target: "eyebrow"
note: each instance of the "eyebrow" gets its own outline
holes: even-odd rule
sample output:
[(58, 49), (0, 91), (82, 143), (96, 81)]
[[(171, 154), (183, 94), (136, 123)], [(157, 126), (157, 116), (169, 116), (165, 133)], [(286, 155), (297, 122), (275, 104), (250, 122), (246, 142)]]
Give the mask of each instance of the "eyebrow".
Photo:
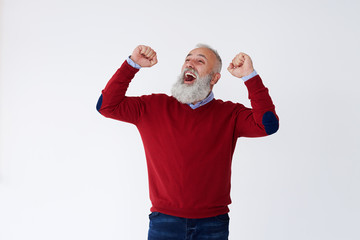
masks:
[[(206, 59), (207, 59), (205, 55), (201, 54), (196, 55), (199, 56), (200, 56)], [(192, 54), (188, 54), (187, 57), (190, 56), (192, 56)]]

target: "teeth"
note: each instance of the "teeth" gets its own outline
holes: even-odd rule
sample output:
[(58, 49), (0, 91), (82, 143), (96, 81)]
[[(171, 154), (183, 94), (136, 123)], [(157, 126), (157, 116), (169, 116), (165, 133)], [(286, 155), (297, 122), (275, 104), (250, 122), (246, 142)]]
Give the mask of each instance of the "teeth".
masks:
[(195, 78), (196, 78), (196, 75), (195, 74), (190, 72), (186, 72), (185, 75), (185, 76), (189, 76), (189, 75)]

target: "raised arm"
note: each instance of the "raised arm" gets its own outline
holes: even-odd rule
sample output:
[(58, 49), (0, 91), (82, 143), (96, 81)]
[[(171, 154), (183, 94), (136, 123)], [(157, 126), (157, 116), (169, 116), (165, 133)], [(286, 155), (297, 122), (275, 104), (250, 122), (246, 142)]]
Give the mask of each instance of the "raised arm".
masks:
[(251, 58), (246, 53), (238, 53), (229, 65), (228, 70), (232, 75), (238, 78), (243, 78), (249, 93), (249, 98), (251, 102), (252, 108), (246, 108), (238, 112), (237, 121), (237, 132), (238, 136), (251, 137), (258, 137), (270, 135), (276, 132), (279, 127), (279, 122), (278, 117), (275, 111), (275, 107), (270, 96), (259, 75), (254, 70)]
[[(129, 84), (139, 69), (130, 66), (126, 60), (108, 82), (99, 99), (96, 108), (103, 116), (115, 119), (132, 123), (136, 123), (140, 116), (143, 110), (143, 105), (141, 99), (138, 97), (126, 97), (126, 92)], [(151, 67), (157, 63), (157, 56), (154, 50), (147, 46), (139, 45), (134, 50), (130, 58), (135, 63), (141, 67)]]

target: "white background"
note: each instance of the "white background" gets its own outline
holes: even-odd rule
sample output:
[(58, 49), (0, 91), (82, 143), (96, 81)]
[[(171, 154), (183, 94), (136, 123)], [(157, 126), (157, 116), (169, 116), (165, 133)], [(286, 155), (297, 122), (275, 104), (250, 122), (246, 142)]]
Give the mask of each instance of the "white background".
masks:
[(232, 76), (225, 70), (231, 59), (240, 51), (248, 53), (252, 58), (256, 69), (269, 89), (280, 118), (280, 131), (273, 136), (255, 139), (240, 139), (233, 160), (233, 170), (230, 239), (273, 240), (360, 240), (360, 155), (359, 151), (360, 117), (359, 105), (360, 7), (359, 1), (309, 1), (240, 1), (207, 1), (83, 0), (1, 0), (0, 95), (0, 240), (146, 239), (148, 227), (149, 201), (145, 158), (140, 137), (134, 126), (102, 117), (94, 108), (100, 93), (111, 76), (138, 44), (150, 45), (157, 51), (159, 63), (151, 69), (143, 69), (137, 75), (128, 92), (131, 96), (160, 92), (168, 93), (178, 74), (186, 54), (198, 43), (206, 43), (218, 50), (224, 61), (222, 77), (214, 89), (215, 97), (249, 105), (246, 89), (241, 81)]

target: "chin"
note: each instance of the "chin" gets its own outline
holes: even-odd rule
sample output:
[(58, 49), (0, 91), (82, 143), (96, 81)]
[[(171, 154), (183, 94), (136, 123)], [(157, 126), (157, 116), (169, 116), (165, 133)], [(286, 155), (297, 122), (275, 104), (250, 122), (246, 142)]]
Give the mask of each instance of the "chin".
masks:
[(178, 78), (178, 79), (173, 86), (171, 90), (171, 93), (173, 97), (177, 99), (180, 103), (188, 104), (200, 101), (206, 98), (210, 92), (211, 90), (210, 82), (212, 77), (211, 75), (206, 76), (202, 78), (196, 78), (190, 81), (186, 81), (184, 76), (182, 73)]

